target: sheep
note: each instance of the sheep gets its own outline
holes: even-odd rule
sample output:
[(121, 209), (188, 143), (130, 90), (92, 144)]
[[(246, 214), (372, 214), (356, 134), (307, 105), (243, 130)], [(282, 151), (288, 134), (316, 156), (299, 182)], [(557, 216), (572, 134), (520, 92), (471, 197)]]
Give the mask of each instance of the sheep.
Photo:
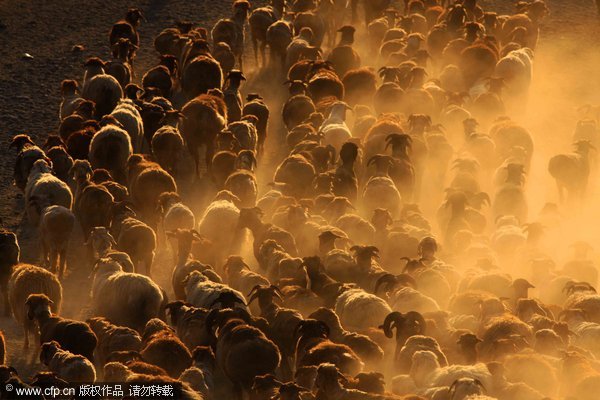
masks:
[(56, 205), (71, 209), (73, 198), (71, 191), (67, 184), (54, 176), (50, 166), (45, 160), (41, 159), (35, 162), (31, 170), (27, 185), (25, 188), (26, 212), (30, 222), (35, 225), (39, 222), (41, 210), (46, 206)]
[(242, 116), (246, 116), (251, 115), (255, 116), (258, 120), (256, 124), (257, 134), (258, 138), (257, 143), (257, 151), (260, 156), (264, 151), (264, 146), (267, 136), (267, 130), (270, 112), (262, 97), (257, 94), (252, 93), (247, 96), (245, 105), (242, 110)]
[(245, 0), (235, 0), (232, 6), (233, 14), (231, 19), (220, 19), (213, 27), (211, 34), (214, 43), (225, 42), (230, 45), (237, 59), (240, 68), (243, 72), (243, 60), (244, 36), (244, 26), (247, 20), (250, 7), (250, 3)]
[(192, 351), (193, 366), (184, 371), (179, 378), (179, 381), (186, 382), (195, 390), (207, 398), (213, 393), (214, 383), (214, 374), (216, 361), (215, 356), (210, 347), (202, 346), (198, 346)]
[(292, 256), (296, 256), (298, 252), (296, 245), (295, 238), (288, 232), (280, 228), (273, 224), (267, 223), (263, 223), (261, 220), (263, 213), (258, 207), (252, 208), (244, 208), (240, 209), (237, 229), (242, 229), (247, 228), (252, 232), (253, 240), (253, 247), (254, 255), (260, 265), (264, 268), (264, 264), (260, 263), (259, 252), (260, 246), (266, 241), (271, 239), (279, 242), (288, 253)]
[(106, 319), (101, 317), (95, 317), (86, 321), (96, 336), (98, 340), (95, 352), (98, 365), (105, 365), (110, 355), (115, 352), (120, 351), (137, 351), (141, 350), (142, 344), (142, 340), (139, 334), (134, 330), (130, 328), (115, 325)]
[(106, 317), (110, 321), (115, 324), (129, 327), (141, 331), (149, 319), (160, 316), (162, 307), (166, 300), (160, 287), (147, 277), (139, 274), (123, 272), (119, 263), (110, 259), (104, 258), (97, 261), (93, 271), (92, 298), (93, 307), (95, 315)]
[(118, 81), (122, 88), (123, 88), (130, 83), (133, 73), (131, 65), (129, 62), (131, 53), (136, 51), (138, 47), (132, 44), (129, 39), (121, 38), (113, 45), (113, 59), (105, 64), (105, 70), (107, 74), (112, 76)]
[(269, 26), (266, 33), (266, 40), (271, 52), (270, 59), (270, 64), (281, 69), (282, 73), (286, 71), (286, 64), (287, 48), (292, 41), (294, 36), (294, 28), (291, 22), (283, 19), (280, 19)]
[(48, 149), (46, 154), (48, 158), (51, 162), (56, 176), (61, 180), (68, 183), (68, 173), (73, 164), (73, 159), (68, 153), (64, 145), (55, 146)]
[(4, 316), (10, 316), (11, 311), (9, 299), (9, 291), (8, 287), (11, 276), (15, 268), (19, 264), (20, 254), (20, 249), (16, 234), (10, 231), (0, 229), (0, 254), (2, 254), (0, 265), (0, 289), (2, 292), (2, 296), (4, 303)]
[(92, 362), (82, 356), (74, 354), (67, 350), (63, 350), (58, 342), (52, 341), (42, 345), (40, 356), (40, 361), (44, 364), (48, 366), (51, 371), (55, 373), (61, 378), (71, 383), (93, 383), (96, 379), (96, 372)]
[(182, 66), (181, 85), (187, 100), (190, 101), (199, 95), (206, 94), (211, 89), (221, 89), (223, 81), (223, 72), (220, 65), (208, 52), (208, 44), (204, 42), (206, 46), (206, 54), (200, 54), (195, 57)]
[[(257, 8), (252, 11), (249, 17), (248, 21), (251, 33), (251, 38), (253, 46), (255, 61), (257, 65), (265, 66), (267, 62), (265, 52), (267, 44), (267, 32), (270, 26), (283, 16), (285, 2), (279, 0), (271, 1), (269, 6)], [(259, 48), (260, 46), (261, 63), (259, 63)]]
[[(152, 153), (159, 165), (170, 174), (174, 177), (179, 165), (179, 161), (185, 146), (183, 138), (179, 130), (174, 126), (168, 125), (164, 125), (157, 130), (152, 137), (151, 144)], [(172, 112), (167, 112), (166, 119)], [(181, 114), (177, 111), (177, 117), (179, 118)]]
[(44, 264), (49, 268), (52, 273), (58, 274), (58, 278), (61, 280), (66, 270), (66, 257), (69, 245), (70, 238), (75, 224), (75, 215), (68, 209), (64, 207), (55, 205), (42, 209), (40, 220), (40, 233), (42, 238), (43, 256)]
[(18, 264), (15, 268), (8, 284), (8, 291), (11, 310), (15, 320), (23, 326), (24, 338), (24, 348), (29, 348), (29, 332), (34, 333), (34, 325), (27, 315), (27, 308), (25, 304), (29, 295), (38, 293), (47, 295), (52, 302), (51, 307), (52, 312), (59, 313), (61, 308), (62, 298), (62, 287), (56, 276), (44, 269), (33, 265), (25, 264)]
[(343, 144), (351, 139), (352, 135), (345, 122), (345, 118), (346, 110), (351, 108), (347, 104), (340, 102), (332, 106), (329, 116), (322, 124), (319, 129), (319, 133), (323, 134), (323, 144), (328, 145), (332, 145), (339, 152)]
[(76, 80), (65, 79), (61, 83), (61, 93), (62, 99), (59, 111), (59, 119), (62, 120), (66, 117), (74, 113), (79, 105), (83, 100), (79, 95), (79, 86)]
[(317, 310), (308, 316), (309, 319), (314, 319), (326, 323), (330, 331), (330, 337), (333, 342), (346, 345), (352, 349), (366, 364), (375, 367), (382, 361), (384, 353), (380, 347), (367, 336), (344, 330), (336, 313), (332, 310), (322, 307)]
[(183, 371), (191, 365), (192, 361), (191, 353), (189, 351), (168, 325), (159, 319), (155, 318), (148, 321), (143, 332), (143, 347), (140, 353), (143, 360), (164, 369), (168, 373), (170, 377), (175, 378), (179, 377)]
[(556, 181), (561, 203), (565, 198), (565, 190), (569, 196), (569, 199), (576, 200), (582, 199), (585, 194), (587, 187), (587, 183), (590, 171), (589, 158), (589, 151), (594, 148), (589, 141), (579, 141), (574, 144), (576, 151), (572, 154), (563, 154), (557, 155), (551, 158), (548, 165), (548, 170)]
[(224, 129), (227, 119), (227, 113), (226, 106), (221, 96), (208, 94), (199, 96), (187, 103), (182, 109), (182, 113), (185, 117), (180, 129), (186, 141), (190, 153), (194, 159), (196, 166), (196, 173), (199, 174), (200, 170), (200, 161), (199, 146), (206, 145), (205, 161), (207, 166), (209, 166), (214, 152), (214, 139), (218, 133)]
[(198, 271), (193, 271), (188, 274), (184, 281), (185, 287), (186, 301), (196, 307), (209, 309), (218, 308), (220, 304), (225, 307), (233, 307), (240, 308), (247, 310), (246, 303), (243, 294), (235, 290), (224, 284), (210, 281), (205, 275)]
[(117, 243), (106, 227), (100, 226), (92, 228), (86, 245), (91, 246), (94, 259), (103, 258), (110, 258), (119, 263), (125, 272), (134, 272), (135, 268), (128, 254), (114, 249)]
[(243, 103), (240, 92), (241, 82), (246, 80), (246, 78), (241, 71), (235, 69), (230, 71), (225, 80), (224, 84), (226, 85), (223, 90), (224, 100), (227, 107), (227, 111), (228, 123), (230, 124), (241, 119), (242, 113)]
[[(216, 360), (218, 365), (232, 383), (235, 397), (240, 399), (244, 398), (244, 393), (250, 390), (255, 376), (273, 373), (281, 361), (281, 355), (276, 345), (266, 337), (262, 331), (252, 326), (246, 324), (244, 320), (234, 315), (228, 315), (227, 310), (212, 310), (207, 317), (207, 328), (211, 332), (215, 332), (216, 344)], [(240, 359), (253, 358), (255, 362), (248, 364), (241, 364)]]
[(139, 35), (137, 31), (138, 28), (142, 19), (145, 20), (142, 10), (135, 8), (130, 8), (127, 13), (124, 20), (117, 21), (111, 28), (109, 35), (109, 41), (111, 46), (114, 46), (121, 38), (128, 39), (135, 48), (132, 48), (130, 53), (128, 56), (133, 70), (133, 60), (135, 57), (135, 50), (140, 43), (139, 40)]
[(303, 366), (308, 366), (312, 365), (317, 366), (325, 362), (333, 362), (341, 372), (346, 374), (355, 375), (361, 371), (364, 365), (357, 355), (348, 346), (340, 344), (336, 344), (329, 340), (329, 327), (323, 322), (311, 319), (307, 319), (299, 323), (295, 330), (294, 337), (297, 343), (295, 356), (297, 369)]
[(251, 270), (249, 266), (244, 261), (242, 257), (233, 255), (228, 257), (227, 261), (223, 267), (224, 275), (229, 286), (242, 293), (250, 293), (253, 288), (261, 285), (270, 286), (270, 282), (264, 277), (258, 273)]
[(346, 380), (344, 376), (340, 372), (337, 366), (329, 362), (325, 362), (318, 366), (315, 382), (316, 392), (317, 398), (338, 399), (376, 400), (374, 399), (389, 400), (397, 399), (399, 397), (393, 396), (368, 393), (355, 389), (349, 389), (344, 387), (340, 382)]
[(396, 215), (399, 211), (402, 200), (400, 193), (391, 179), (388, 174), (388, 170), (391, 162), (390, 158), (386, 158), (386, 156), (376, 155), (367, 161), (367, 165), (375, 164), (379, 171), (367, 181), (362, 194), (363, 205), (366, 209), (367, 214), (372, 214), (373, 210), (380, 208), (387, 209), (392, 215)]
[(94, 361), (93, 355), (97, 343), (97, 339), (94, 333), (86, 323), (60, 317), (52, 314), (51, 308), (54, 302), (44, 294), (30, 294), (25, 302), (28, 318), (36, 322), (40, 333), (40, 344), (52, 341), (56, 341), (65, 350), (83, 356), (92, 362)]
[(106, 74), (103, 72), (85, 80), (82, 91), (82, 98), (93, 101), (95, 105), (95, 116), (99, 119), (113, 111), (117, 105), (119, 101), (123, 96), (123, 91), (120, 84), (113, 76)]
[(256, 152), (258, 137), (255, 124), (256, 120), (254, 116), (246, 116), (243, 120), (234, 122), (228, 125), (227, 131), (231, 132), (240, 149), (245, 150), (249, 150), (253, 152)]
[(381, 321), (392, 311), (388, 304), (384, 300), (361, 289), (352, 289), (344, 292), (336, 299), (335, 307), (335, 311), (344, 327), (349, 330), (355, 330), (364, 331), (371, 327), (377, 327)]
[(212, 343), (211, 337), (205, 326), (206, 318), (209, 312), (207, 309), (194, 307), (186, 304), (182, 301), (168, 303), (166, 307), (170, 316), (172, 325), (174, 326), (177, 335), (186, 346), (193, 349), (199, 346), (205, 346)]
[(94, 169), (99, 168), (107, 169), (116, 180), (117, 182), (124, 183), (126, 180), (126, 167), (128, 159), (133, 153), (131, 138), (125, 130), (113, 124), (108, 124), (95, 133), (90, 143), (89, 150), (89, 160), (91, 165)]
[(220, 262), (226, 258), (235, 242), (234, 235), (231, 234), (237, 227), (240, 214), (239, 208), (235, 205), (233, 201), (227, 200), (215, 200), (207, 207), (199, 221), (197, 229), (199, 233), (208, 239), (218, 247), (215, 249), (216, 259)]
[(16, 148), (18, 153), (17, 158), (15, 161), (13, 178), (14, 180), (14, 185), (24, 192), (30, 172), (35, 162), (40, 159), (47, 159), (44, 151), (40, 147), (36, 146), (32, 139), (26, 134), (14, 135), (8, 148)]
[[(151, 227), (155, 230), (158, 224), (159, 214), (156, 212), (160, 196), (164, 193), (177, 193), (177, 185), (173, 177), (156, 163), (145, 163), (142, 160), (138, 165), (140, 169), (137, 174), (129, 173), (131, 198), (140, 215), (140, 219), (147, 223)], [(130, 159), (129, 163), (130, 171), (136, 168), (135, 161)]]
[[(291, 96), (285, 103), (282, 110), (283, 121), (288, 131), (290, 131), (299, 125), (309, 117), (316, 109), (312, 99), (305, 94), (306, 84), (297, 82), (302, 85), (302, 91)], [(296, 83), (291, 82), (293, 86)]]
[(128, 134), (132, 143), (133, 151), (138, 152), (142, 152), (142, 147), (144, 135), (144, 130), (142, 118), (133, 101), (129, 99), (121, 99), (119, 101), (114, 109), (110, 114), (112, 116), (121, 124), (123, 128)]
[(174, 55), (160, 55), (160, 64), (148, 70), (142, 78), (142, 87), (147, 88), (153, 87), (159, 89), (161, 95), (166, 98), (171, 98), (173, 92), (175, 91), (177, 83), (177, 77), (179, 65), (178, 60)]

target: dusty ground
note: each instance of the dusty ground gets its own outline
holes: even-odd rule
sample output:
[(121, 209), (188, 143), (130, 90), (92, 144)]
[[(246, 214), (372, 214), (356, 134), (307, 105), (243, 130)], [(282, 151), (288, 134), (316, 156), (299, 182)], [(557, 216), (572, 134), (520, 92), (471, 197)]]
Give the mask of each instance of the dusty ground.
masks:
[[(196, 21), (207, 27), (211, 26), (218, 17), (228, 14), (230, 2), (223, 0), (188, 0), (100, 1), (3, 0), (0, 4), (0, 132), (0, 149), (5, 153), (0, 159), (0, 218), (2, 226), (17, 230), (23, 251), (22, 260), (31, 262), (37, 260), (35, 233), (21, 224), (22, 196), (12, 187), (12, 173), (14, 154), (8, 151), (8, 140), (12, 135), (22, 132), (28, 133), (39, 143), (58, 126), (59, 86), (61, 80), (67, 78), (81, 78), (82, 63), (89, 56), (108, 57), (108, 31), (112, 23), (121, 18), (129, 7), (134, 5), (144, 10), (147, 20), (140, 29), (141, 46), (137, 59), (136, 69), (141, 72), (156, 63), (156, 55), (152, 46), (152, 38), (162, 29), (181, 19)], [(548, 196), (553, 196), (553, 186), (548, 184), (544, 166), (547, 161), (547, 154), (569, 143), (571, 130), (567, 129), (575, 120), (575, 106), (585, 103), (599, 103), (600, 75), (597, 70), (599, 30), (593, 0), (548, 0), (551, 14), (542, 27), (539, 46), (535, 62), (535, 76), (530, 108), (523, 121), (533, 132), (541, 152), (536, 155), (539, 176), (531, 177)], [(76, 271), (65, 281), (65, 297), (64, 316), (80, 317), (86, 294), (79, 289), (87, 283), (87, 271), (77, 268), (77, 261), (71, 257), (71, 265)], [(15, 365), (25, 379), (37, 368), (28, 364), (21, 350), (21, 333), (12, 319), (0, 318), (0, 329), (4, 330), (8, 340), (9, 364)], [(481, 1), (484, 7), (508, 11), (512, 5), (508, 0), (488, 1)], [(72, 53), (72, 47), (77, 44), (85, 45), (84, 53)], [(23, 58), (24, 53), (30, 54), (34, 59)], [(542, 201), (534, 197), (533, 202)]]

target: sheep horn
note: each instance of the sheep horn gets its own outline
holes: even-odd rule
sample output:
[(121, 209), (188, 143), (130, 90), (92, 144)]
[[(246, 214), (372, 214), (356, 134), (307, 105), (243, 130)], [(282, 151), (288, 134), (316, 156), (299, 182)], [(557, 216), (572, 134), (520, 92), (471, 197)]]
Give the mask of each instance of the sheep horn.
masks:
[(383, 323), (384, 324), (378, 327), (383, 330), (386, 337), (391, 338), (394, 336), (392, 330), (395, 326), (396, 330), (402, 324), (404, 319), (403, 315), (399, 312), (395, 311), (387, 315)]
[(419, 330), (420, 334), (425, 332), (426, 323), (424, 317), (418, 312), (414, 311), (410, 311), (405, 314), (404, 315), (405, 319), (419, 324)]
[(374, 292), (375, 294), (379, 293), (379, 289), (382, 284), (388, 284), (388, 285), (397, 283), (397, 279), (394, 275), (387, 273), (389, 274), (385, 274), (378, 278), (375, 285)]

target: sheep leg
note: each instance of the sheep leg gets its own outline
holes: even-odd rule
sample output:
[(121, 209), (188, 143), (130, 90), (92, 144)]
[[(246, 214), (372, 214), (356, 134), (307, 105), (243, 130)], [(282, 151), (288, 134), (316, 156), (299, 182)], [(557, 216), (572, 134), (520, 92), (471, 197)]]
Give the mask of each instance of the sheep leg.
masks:
[(240, 66), (240, 71), (242, 72), (244, 71), (243, 64), (243, 56), (241, 53), (238, 58), (239, 68)]
[(42, 260), (42, 265), (46, 268), (50, 268), (49, 261), (49, 257), (50, 251), (47, 244), (43, 239), (42, 241), (42, 252), (41, 256)]
[(66, 254), (67, 250), (66, 249), (62, 249), (59, 253), (59, 279), (62, 279), (66, 270)]
[(264, 42), (262, 42), (260, 46), (260, 50), (262, 59), (262, 61), (261, 65), (264, 66), (267, 64), (266, 53), (266, 48), (267, 44), (266, 41)]
[(59, 273), (61, 271), (57, 271), (58, 263), (58, 259), (59, 257), (58, 252), (56, 249), (52, 249), (50, 253), (50, 271), (55, 274)]
[(258, 40), (252, 34), (252, 39), (253, 49), (255, 61), (256, 66), (259, 67), (258, 50)]
[(1, 289), (3, 293), (4, 307), (4, 314), (6, 317), (10, 317), (11, 313), (8, 295), (8, 290), (7, 285), (8, 287), (8, 282), (3, 282), (1, 286)]
[(26, 349), (30, 348), (29, 347), (29, 329), (27, 325), (27, 321), (26, 320), (23, 324), (24, 338), (23, 348)]
[(154, 253), (153, 253), (146, 256), (143, 261), (145, 265), (146, 271), (146, 275), (149, 277), (151, 277), (151, 270), (154, 257)]

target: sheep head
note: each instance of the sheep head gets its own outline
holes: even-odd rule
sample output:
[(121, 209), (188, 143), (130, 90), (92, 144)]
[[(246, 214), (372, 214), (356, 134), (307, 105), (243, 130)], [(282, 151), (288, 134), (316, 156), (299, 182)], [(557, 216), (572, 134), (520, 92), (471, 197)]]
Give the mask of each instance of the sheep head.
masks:
[(129, 23), (134, 27), (140, 26), (139, 25), (141, 20), (146, 20), (143, 11), (137, 8), (130, 8), (125, 16), (125, 20)]
[(410, 311), (404, 314), (397, 312), (393, 312), (389, 314), (386, 317), (383, 324), (379, 328), (383, 330), (386, 337), (391, 338), (393, 337), (392, 329), (396, 328), (396, 340), (398, 345), (402, 346), (407, 339), (412, 336), (425, 334), (426, 324), (425, 320), (420, 313), (414, 311)]
[(245, 269), (250, 271), (251, 269), (241, 256), (237, 255), (230, 255), (227, 259), (223, 267), (225, 274), (238, 273)]
[(220, 293), (218, 297), (210, 304), (210, 308), (214, 308), (217, 304), (221, 304), (221, 308), (235, 308), (235, 304), (240, 304), (245, 306), (246, 304), (243, 299), (240, 298), (235, 292), (231, 291), (225, 291)]
[(215, 332), (226, 325), (229, 321), (237, 320), (243, 323), (250, 324), (251, 322), (251, 316), (246, 310), (239, 308), (231, 309), (233, 308), (225, 308), (221, 309), (214, 309), (209, 312), (205, 320), (205, 328), (209, 336), (213, 338), (215, 337)]
[(310, 390), (301, 386), (300, 386), (295, 383), (284, 383), (279, 388), (279, 399), (284, 400), (291, 400), (300, 399), (302, 393), (310, 392)]
[(345, 378), (334, 364), (326, 363), (322, 363), (317, 369), (317, 375), (315, 381), (315, 385), (319, 390), (321, 392), (326, 394), (326, 393), (338, 391), (341, 387), (339, 380), (340, 381), (347, 382), (347, 379)]
[(266, 395), (268, 397), (277, 390), (284, 384), (275, 378), (272, 374), (266, 374), (266, 375), (255, 376), (251, 390), (251, 398), (253, 397), (252, 395), (262, 398)]
[(46, 318), (51, 316), (52, 312), (51, 307), (54, 303), (49, 297), (43, 294), (32, 294), (28, 296), (25, 304), (27, 311), (27, 316), (30, 321), (36, 318)]
[(54, 356), (57, 351), (61, 349), (60, 345), (59, 343), (55, 341), (50, 341), (52, 342), (47, 342), (43, 344), (42, 344), (40, 352), (40, 360), (42, 364), (47, 365), (48, 365), (50, 361)]
[(299, 322), (294, 331), (294, 338), (296, 343), (300, 338), (328, 338), (330, 334), (330, 328), (325, 322), (314, 319), (306, 319)]
[(274, 299), (276, 298), (283, 302), (283, 294), (277, 286), (273, 285), (269, 286), (263, 285), (255, 285), (247, 295), (249, 299), (248, 304), (252, 303), (254, 300), (258, 299), (259, 303), (264, 307), (269, 304), (272, 304)]
[(343, 330), (338, 315), (331, 309), (324, 307), (320, 307), (315, 311), (308, 316), (309, 319), (314, 319), (322, 322), (326, 324), (328, 328), (333, 329), (338, 332)]
[(369, 267), (371, 265), (373, 258), (379, 258), (379, 249), (375, 246), (366, 246), (356, 245), (349, 248), (354, 254), (354, 256), (359, 264), (366, 264), (365, 266)]

